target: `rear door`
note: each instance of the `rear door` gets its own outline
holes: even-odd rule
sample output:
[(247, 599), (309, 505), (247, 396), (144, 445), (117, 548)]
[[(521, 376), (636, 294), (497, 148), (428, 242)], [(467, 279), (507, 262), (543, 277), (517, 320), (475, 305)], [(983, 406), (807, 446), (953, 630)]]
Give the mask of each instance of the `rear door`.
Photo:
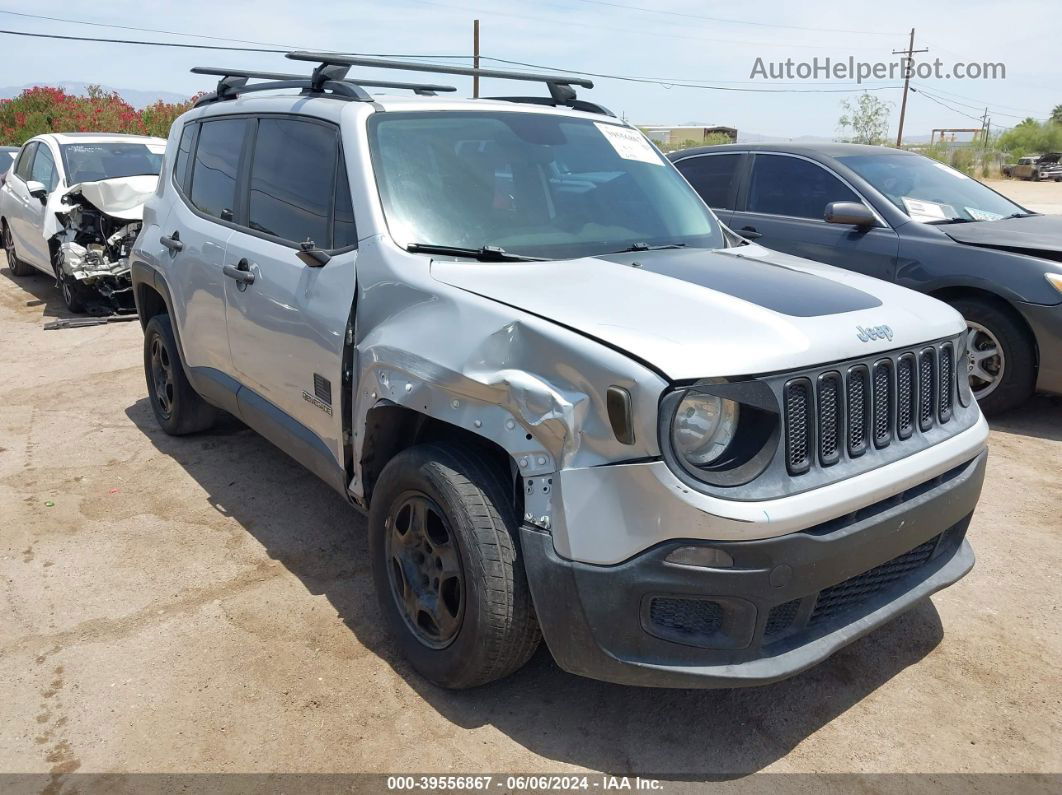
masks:
[[(46, 215), (50, 210), (48, 200), (43, 201), (31, 196), (26, 204), (23, 220), (25, 224), (25, 241), (22, 250), (30, 261), (39, 268), (50, 274), (54, 273), (52, 266), (49, 246), (45, 237)], [(60, 180), (55, 158), (47, 143), (40, 141), (33, 159), (29, 181), (42, 183), (51, 198), (58, 198), (51, 196), (59, 186)]]
[[(204, 381), (217, 383), (221, 391), (211, 399), (224, 402), (227, 408), (234, 407), (235, 392), (225, 319), (225, 247), (235, 227), (236, 187), (251, 120), (247, 117), (221, 117), (187, 125), (182, 132), (171, 177), (179, 195), (165, 221), (162, 238), (173, 242), (162, 261), (171, 295), (186, 364), (198, 370)], [(231, 393), (226, 400), (224, 390)]]
[(736, 152), (720, 152), (693, 155), (675, 161), (675, 166), (724, 224), (729, 226), (732, 215), (736, 205), (737, 193), (747, 158), (746, 153)]
[[(336, 459), (342, 463), (341, 415), (342, 369), (345, 332), (353, 304), (355, 286), (354, 265), (357, 242), (346, 167), (342, 157), (338, 126), (307, 117), (263, 116), (258, 119), (241, 205), (241, 225), (229, 240), (225, 263), (249, 276), (225, 279), (228, 337), (237, 379), (268, 404), (248, 405), (248, 411), (275, 413), (269, 421), (286, 423), (289, 431), (301, 435), (303, 427), (322, 440)], [(305, 240), (330, 253), (330, 262), (318, 268), (306, 264), (297, 255)], [(255, 397), (240, 393), (241, 410)]]
[(758, 152), (754, 156), (742, 207), (731, 215), (731, 226), (737, 233), (775, 250), (852, 270), (882, 279), (893, 280), (898, 249), (898, 235), (888, 226), (865, 228), (828, 223), (824, 219), (826, 204), (838, 201), (858, 202), (869, 205), (842, 179), (819, 163), (794, 155)]

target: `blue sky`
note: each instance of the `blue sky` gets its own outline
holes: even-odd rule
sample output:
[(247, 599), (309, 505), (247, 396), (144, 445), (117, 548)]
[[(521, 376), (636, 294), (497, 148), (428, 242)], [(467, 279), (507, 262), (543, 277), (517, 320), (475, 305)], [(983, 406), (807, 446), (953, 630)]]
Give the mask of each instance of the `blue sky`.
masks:
[[(958, 3), (899, 0), (890, 4), (828, 0), (730, 3), (681, 0), (544, 0), (530, 4), (501, 0), (392, 0), (388, 2), (208, 2), (193, 0), (171, 3), (143, 0), (90, 3), (0, 2), (1, 10), (329, 50), (432, 55), (470, 54), (472, 18), (480, 18), (482, 54), (554, 67), (748, 89), (856, 89), (852, 81), (749, 81), (756, 57), (771, 61), (823, 59), (877, 61), (894, 59), (890, 52), (906, 45), (909, 28), (917, 28), (916, 44), (946, 62), (1004, 62), (1005, 80), (914, 80), (930, 94), (914, 94), (909, 101), (905, 133), (927, 135), (932, 127), (971, 127), (988, 104), (994, 125), (1012, 125), (1025, 116), (1044, 117), (1062, 100), (1062, 58), (1058, 58), (1056, 34), (1062, 27), (1062, 4), (1055, 0), (1017, 0), (1006, 4), (977, 0)], [(3, 48), (2, 84), (15, 85), (73, 80), (133, 89), (191, 93), (211, 87), (208, 79), (187, 73), (194, 64), (291, 69), (280, 55), (138, 47), (0, 36)], [(730, 125), (749, 132), (785, 137), (836, 135), (841, 100), (856, 93), (759, 93), (709, 90), (600, 79), (589, 96), (639, 124), (699, 122)], [(45, 33), (212, 44), (202, 38), (93, 27), (0, 14), (0, 28)], [(881, 99), (894, 103), (890, 128), (895, 134), (900, 102), (899, 79), (865, 82)], [(487, 81), (481, 93), (513, 93), (513, 85)], [(464, 96), (471, 91), (469, 78), (452, 78)]]

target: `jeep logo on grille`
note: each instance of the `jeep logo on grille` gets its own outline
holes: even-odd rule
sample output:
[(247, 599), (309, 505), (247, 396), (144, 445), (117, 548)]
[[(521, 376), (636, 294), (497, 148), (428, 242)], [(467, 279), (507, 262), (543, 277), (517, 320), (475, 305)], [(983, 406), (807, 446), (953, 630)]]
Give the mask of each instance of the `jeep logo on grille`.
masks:
[(864, 342), (868, 342), (872, 340), (885, 339), (892, 341), (893, 337), (893, 331), (889, 325), (880, 325), (867, 328), (861, 326), (857, 326), (857, 337)]

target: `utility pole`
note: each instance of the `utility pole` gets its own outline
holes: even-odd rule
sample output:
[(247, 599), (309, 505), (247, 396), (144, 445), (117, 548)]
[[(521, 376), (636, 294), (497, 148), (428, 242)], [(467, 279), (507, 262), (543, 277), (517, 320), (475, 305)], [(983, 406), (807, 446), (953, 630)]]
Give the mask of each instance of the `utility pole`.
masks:
[[(480, 21), (474, 18), (473, 29), (473, 68), (478, 70), (480, 66)], [(479, 98), (479, 75), (473, 75), (473, 98)]]
[(990, 125), (989, 110), (986, 106), (982, 119), (982, 148), (987, 149), (990, 132)]
[(897, 148), (901, 147), (907, 100), (908, 96), (910, 76), (913, 69), (913, 56), (916, 52), (921, 53), (928, 52), (928, 48), (918, 50), (914, 50), (915, 29), (911, 28), (909, 46), (907, 50), (893, 51), (893, 54), (906, 55), (906, 60), (904, 66), (904, 84), (896, 146)]

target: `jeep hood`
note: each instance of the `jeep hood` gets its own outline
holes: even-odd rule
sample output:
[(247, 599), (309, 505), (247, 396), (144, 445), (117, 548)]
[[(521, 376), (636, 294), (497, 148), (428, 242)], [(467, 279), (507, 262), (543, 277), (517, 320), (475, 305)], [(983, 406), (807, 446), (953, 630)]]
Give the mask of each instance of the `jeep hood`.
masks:
[(1028, 217), (1004, 219), (946, 226), (941, 228), (950, 238), (962, 244), (1005, 250), (1062, 262), (1062, 216), (1052, 215), (1037, 215)]
[[(435, 259), (430, 266), (433, 277), (441, 282), (511, 306), (575, 330), (637, 358), (673, 380), (756, 374), (814, 365), (912, 345), (958, 333), (965, 327), (960, 315), (937, 300), (883, 281), (751, 245), (726, 250), (664, 250), (559, 261), (488, 263)], [(883, 334), (874, 340), (860, 330), (888, 325), (892, 339)]]

